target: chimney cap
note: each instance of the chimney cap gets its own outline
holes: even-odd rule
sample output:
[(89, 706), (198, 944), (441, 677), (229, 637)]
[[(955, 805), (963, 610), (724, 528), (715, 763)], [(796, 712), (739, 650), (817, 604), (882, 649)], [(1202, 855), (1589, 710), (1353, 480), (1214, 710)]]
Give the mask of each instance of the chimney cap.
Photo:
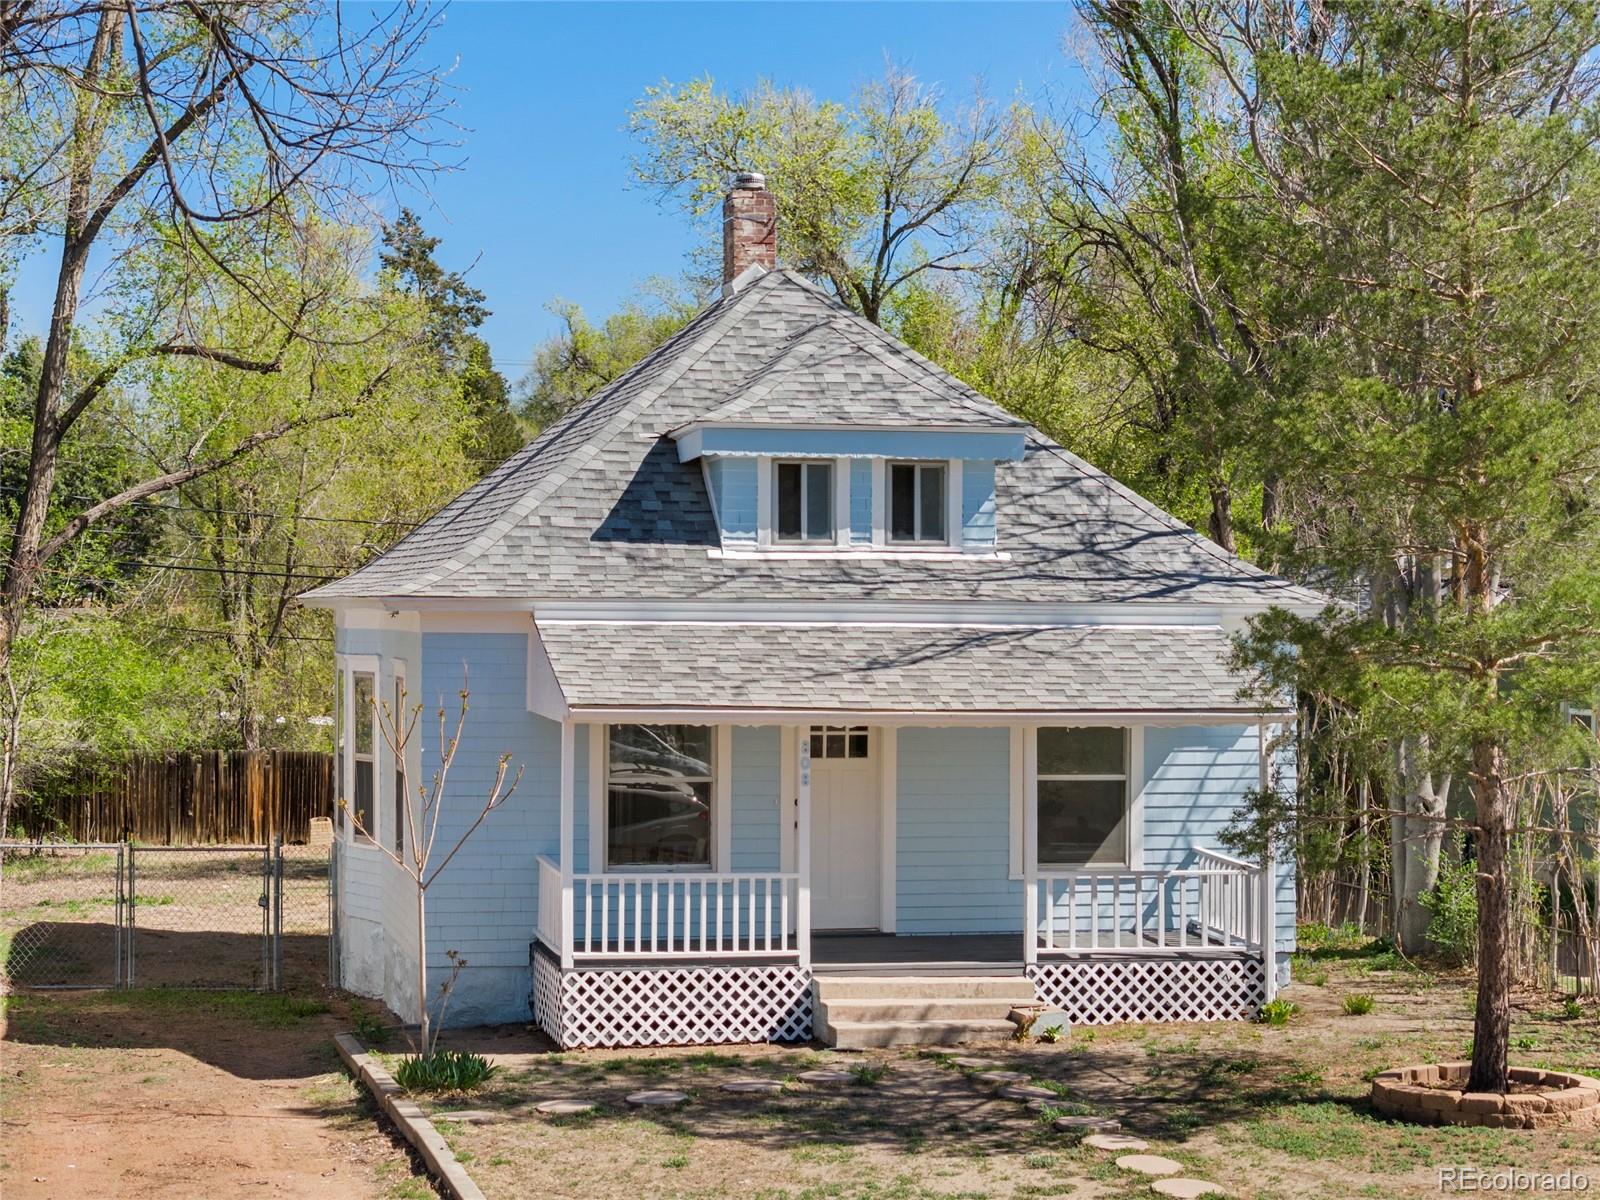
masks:
[(765, 190), (765, 177), (763, 173), (752, 171), (739, 171), (734, 174), (732, 181), (732, 188), (743, 190)]

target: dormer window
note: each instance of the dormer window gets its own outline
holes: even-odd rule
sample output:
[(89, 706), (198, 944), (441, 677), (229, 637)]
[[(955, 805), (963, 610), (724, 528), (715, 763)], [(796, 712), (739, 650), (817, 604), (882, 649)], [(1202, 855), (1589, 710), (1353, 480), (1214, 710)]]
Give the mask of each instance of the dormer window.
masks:
[(817, 542), (832, 543), (835, 537), (834, 467), (831, 461), (779, 461), (774, 464), (775, 484), (773, 529), (777, 541), (791, 543)]
[(890, 542), (899, 543), (946, 543), (948, 539), (946, 519), (947, 506), (946, 491), (947, 467), (942, 463), (892, 463), (889, 467), (890, 516), (889, 527)]

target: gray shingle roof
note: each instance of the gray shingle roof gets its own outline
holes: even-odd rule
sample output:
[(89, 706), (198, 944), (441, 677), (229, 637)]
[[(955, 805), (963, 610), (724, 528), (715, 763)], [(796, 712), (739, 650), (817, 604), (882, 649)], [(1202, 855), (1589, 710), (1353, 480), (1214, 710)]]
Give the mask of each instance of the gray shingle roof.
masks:
[[(1039, 433), (1030, 430), (1023, 461), (1000, 464), (997, 474), (998, 554), (954, 556), (948, 560), (831, 557), (753, 559), (717, 557), (718, 536), (699, 463), (680, 463), (668, 432), (741, 400), (741, 388), (777, 378), (764, 403), (813, 412), (830, 403), (833, 387), (877, 392), (873, 403), (909, 422), (1005, 414), (970, 388), (789, 271), (775, 271), (707, 307), (689, 325), (367, 566), (307, 595), (318, 600), (363, 597), (787, 600), (1190, 601), (1200, 603), (1318, 603), (1319, 597), (1244, 564)], [(822, 366), (785, 368), (784, 357), (812, 333), (822, 340)], [(828, 355), (853, 365), (829, 378)]]
[(1258, 709), (1236, 697), (1241, 680), (1227, 671), (1228, 638), (1217, 626), (940, 627), (703, 623), (540, 622), (540, 638), (571, 708), (760, 708), (808, 711), (889, 710), (951, 713), (1240, 712), (1241, 720)]
[(918, 423), (1013, 429), (1025, 424), (946, 373), (925, 371), (906, 358), (891, 354), (879, 338), (865, 338), (850, 320), (836, 315), (807, 327), (757, 370), (731, 388), (726, 402), (695, 420), (708, 424), (834, 424), (857, 425)]

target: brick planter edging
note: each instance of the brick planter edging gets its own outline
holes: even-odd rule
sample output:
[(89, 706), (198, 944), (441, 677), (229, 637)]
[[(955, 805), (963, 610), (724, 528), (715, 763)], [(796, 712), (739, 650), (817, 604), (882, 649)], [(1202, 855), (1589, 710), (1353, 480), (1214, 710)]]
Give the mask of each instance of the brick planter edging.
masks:
[(411, 1101), (389, 1072), (372, 1057), (357, 1038), (349, 1034), (338, 1034), (334, 1039), (338, 1052), (356, 1078), (371, 1090), (376, 1100), (423, 1159), (452, 1200), (486, 1200), (484, 1194), (468, 1174), (446, 1142), (418, 1105)]
[(1516, 1067), (1509, 1069), (1512, 1082), (1536, 1086), (1541, 1090), (1508, 1094), (1467, 1092), (1439, 1084), (1465, 1083), (1470, 1073), (1470, 1063), (1458, 1062), (1400, 1068), (1379, 1073), (1372, 1082), (1371, 1101), (1378, 1113), (1415, 1123), (1535, 1129), (1561, 1127), (1600, 1128), (1600, 1079), (1571, 1073)]

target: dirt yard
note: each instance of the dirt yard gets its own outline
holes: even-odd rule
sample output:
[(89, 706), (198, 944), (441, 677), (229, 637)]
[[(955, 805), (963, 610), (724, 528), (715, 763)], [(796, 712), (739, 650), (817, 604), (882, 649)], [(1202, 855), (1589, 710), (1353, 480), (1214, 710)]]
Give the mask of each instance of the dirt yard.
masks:
[[(432, 1110), (487, 1109), (499, 1118), (487, 1123), (444, 1122), (442, 1130), (489, 1196), (624, 1200), (659, 1197), (878, 1200), (1149, 1196), (1149, 1182), (1119, 1172), (1105, 1156), (1052, 1131), (1048, 1118), (976, 1085), (947, 1055), (918, 1052), (820, 1053), (771, 1047), (698, 1051), (549, 1053), (524, 1029), (459, 1034), (454, 1045), (485, 1051), (501, 1066), (498, 1076), (477, 1096), (435, 1101)], [(1389, 952), (1332, 948), (1296, 963), (1303, 981), (1288, 993), (1302, 1011), (1284, 1027), (1233, 1025), (1137, 1027), (1076, 1031), (1066, 1044), (999, 1045), (983, 1055), (1061, 1092), (1056, 1112), (1110, 1113), (1193, 1176), (1222, 1184), (1233, 1197), (1258, 1198), (1438, 1196), (1438, 1168), (1454, 1164), (1587, 1171), (1591, 1191), (1600, 1187), (1600, 1133), (1413, 1128), (1376, 1119), (1365, 1102), (1371, 1075), (1392, 1065), (1466, 1056), (1470, 1039), (1470, 992), (1463, 978), (1416, 973)], [(1516, 1015), (1514, 1062), (1570, 1069), (1600, 1069), (1600, 1023), (1593, 1008), (1571, 1018), (1550, 999), (1528, 998)], [(862, 1068), (860, 1081), (817, 1087), (792, 1085), (779, 1095), (731, 1095), (719, 1083), (752, 1075), (784, 1080), (815, 1066)], [(642, 1087), (687, 1091), (690, 1102), (671, 1112), (630, 1110), (623, 1097)], [(537, 1102), (560, 1096), (601, 1102), (593, 1115), (549, 1119), (532, 1111)], [(1345, 1016), (1342, 1000), (1355, 992), (1373, 996), (1372, 1013)]]
[(276, 1197), (431, 1200), (435, 1192), (375, 1119), (372, 1107), (340, 1070), (330, 1037), (352, 1024), (344, 1002), (319, 996), (152, 990), (144, 991), (33, 994), (6, 996), (0, 1048), (0, 1193), (8, 1200)]

